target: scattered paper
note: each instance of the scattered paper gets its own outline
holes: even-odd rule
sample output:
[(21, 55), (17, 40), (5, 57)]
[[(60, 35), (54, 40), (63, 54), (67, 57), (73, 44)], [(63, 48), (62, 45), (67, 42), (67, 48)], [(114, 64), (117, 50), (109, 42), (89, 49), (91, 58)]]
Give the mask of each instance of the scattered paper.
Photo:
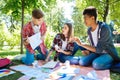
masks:
[(94, 70), (92, 71), (87, 73), (87, 75), (80, 75), (75, 78), (75, 80), (100, 80), (97, 76), (96, 72)]
[(22, 72), (24, 72), (34, 69), (32, 67), (24, 65), (19, 65), (11, 67), (11, 69)]
[(30, 80), (32, 77), (24, 75), (18, 79), (16, 80)]
[(45, 68), (50, 68), (52, 69), (59, 63), (52, 60), (48, 62), (42, 66), (40, 67)]
[(80, 73), (80, 68), (76, 68), (72, 67), (67, 68), (64, 66), (62, 66), (58, 71), (59, 73), (72, 74), (74, 75)]
[(7, 69), (0, 69), (0, 78), (4, 76), (7, 76), (11, 74), (14, 74), (15, 72), (11, 70)]

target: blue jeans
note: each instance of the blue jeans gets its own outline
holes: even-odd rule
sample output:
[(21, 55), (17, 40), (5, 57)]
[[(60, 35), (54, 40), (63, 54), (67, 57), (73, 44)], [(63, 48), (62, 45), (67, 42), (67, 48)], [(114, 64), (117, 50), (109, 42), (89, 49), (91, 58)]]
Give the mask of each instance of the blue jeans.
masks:
[(76, 52), (80, 49), (81, 50), (86, 50), (86, 49), (82, 47), (77, 45), (77, 43), (74, 43), (74, 48), (71, 55), (66, 55), (62, 53), (61, 52), (58, 56), (59, 61), (63, 63), (67, 60), (71, 61), (70, 62), (70, 64), (79, 64), (80, 57), (76, 57), (74, 56)]
[[(34, 61), (34, 54), (29, 52), (26, 48), (26, 57), (24, 57), (22, 58), (22, 62), (27, 65), (31, 65)], [(40, 47), (38, 47), (34, 50), (36, 50), (40, 53), (36, 55), (37, 60), (45, 60), (48, 53), (46, 50), (46, 55), (45, 55), (41, 52)]]
[(107, 53), (102, 54), (90, 53), (89, 55), (85, 56), (80, 59), (79, 64), (83, 66), (90, 66), (92, 63), (93, 68), (96, 69), (100, 70), (109, 69), (111, 66), (113, 62), (113, 58)]

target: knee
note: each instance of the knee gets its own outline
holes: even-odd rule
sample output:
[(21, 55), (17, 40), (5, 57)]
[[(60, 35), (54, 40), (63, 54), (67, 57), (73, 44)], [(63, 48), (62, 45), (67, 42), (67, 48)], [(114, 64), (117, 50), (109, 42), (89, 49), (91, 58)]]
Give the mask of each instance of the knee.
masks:
[(63, 63), (65, 62), (65, 57), (60, 55), (59, 54), (58, 59), (59, 61)]
[(104, 64), (94, 61), (93, 61), (92, 65), (94, 69), (99, 70), (103, 70), (105, 68)]
[(58, 57), (59, 61), (63, 63), (65, 62), (65, 59), (60, 57)]
[(89, 66), (89, 65), (85, 60), (81, 59), (79, 61), (79, 65), (84, 66)]
[(79, 63), (79, 59), (80, 61), (79, 57), (72, 57), (70, 60), (69, 58), (70, 64), (78, 65)]

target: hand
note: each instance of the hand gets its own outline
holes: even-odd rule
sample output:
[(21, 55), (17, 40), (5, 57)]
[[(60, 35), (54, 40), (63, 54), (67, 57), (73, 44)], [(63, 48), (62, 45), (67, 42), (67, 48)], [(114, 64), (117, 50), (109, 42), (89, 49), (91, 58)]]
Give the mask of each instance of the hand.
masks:
[(75, 42), (79, 45), (81, 45), (81, 41), (78, 39), (80, 38), (74, 37), (74, 42)]
[(24, 45), (28, 45), (30, 42), (28, 38), (28, 35), (27, 38), (24, 39), (23, 43)]
[(69, 40), (69, 42), (74, 42), (74, 37), (70, 37)]
[(58, 49), (57, 52), (59, 52), (64, 53), (64, 52), (62, 49)]
[(45, 38), (44, 34), (43, 37), (42, 35), (40, 39), (42, 40), (46, 39)]
[(45, 59), (46, 64), (48, 61), (48, 59)]
[(82, 51), (83, 56), (84, 55), (87, 55), (91, 53), (87, 50), (86, 50)]

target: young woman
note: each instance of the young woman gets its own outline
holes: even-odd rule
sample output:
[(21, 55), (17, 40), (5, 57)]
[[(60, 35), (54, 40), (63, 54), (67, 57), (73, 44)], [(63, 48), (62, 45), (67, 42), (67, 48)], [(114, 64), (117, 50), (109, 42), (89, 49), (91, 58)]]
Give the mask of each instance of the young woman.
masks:
[(49, 58), (53, 51), (56, 51), (56, 53), (54, 57), (54, 61), (57, 61), (55, 60), (59, 59), (59, 61), (64, 63), (66, 60), (69, 60), (71, 64), (77, 64), (78, 63), (78, 59), (77, 58), (73, 56), (74, 44), (71, 39), (72, 39), (73, 35), (73, 28), (71, 23), (65, 23), (63, 29), (62, 28), (62, 33), (58, 33), (55, 37), (53, 41), (53, 44), (48, 55), (46, 59), (47, 62)]

